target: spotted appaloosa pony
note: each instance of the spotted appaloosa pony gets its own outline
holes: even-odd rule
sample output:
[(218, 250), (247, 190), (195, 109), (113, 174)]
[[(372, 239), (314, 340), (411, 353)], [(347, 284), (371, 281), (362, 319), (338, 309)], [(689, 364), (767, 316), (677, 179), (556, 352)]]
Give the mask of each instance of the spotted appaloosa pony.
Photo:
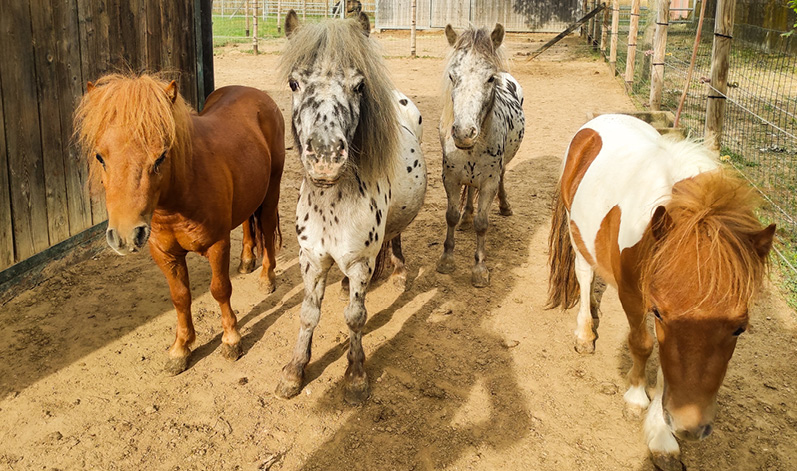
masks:
[(281, 69), (293, 92), (292, 131), (305, 173), (297, 206), (296, 227), (300, 248), (299, 259), (305, 287), (305, 294), (301, 312), (301, 327), (291, 361), (284, 367), (276, 395), (286, 398), (297, 395), (302, 387), (304, 369), (310, 359), (312, 335), (319, 320), (328, 271), (335, 262), (350, 281), (349, 302), (343, 315), (351, 332), (343, 399), (357, 404), (369, 396), (362, 344), (362, 330), (366, 321), (365, 294), (370, 281), (377, 270), (377, 256), (384, 257), (390, 241), (396, 265), (393, 277), (405, 278), (399, 235), (417, 215), (424, 200), (426, 188), (426, 169), (420, 146), (420, 113), (408, 98), (394, 90), (385, 70), (383, 60), (368, 36), (369, 24), (367, 16), (361, 14), (358, 19), (334, 20), (299, 27), (295, 11), (286, 16), (285, 31), (289, 38), (281, 63)]
[(233, 361), (242, 354), (236, 317), (230, 305), (231, 285), (229, 274), (231, 230), (243, 223), (243, 248), (239, 270), (245, 274), (256, 269), (255, 249), (263, 256), (261, 280), (269, 292), (274, 290), (276, 249), (280, 244), (278, 201), (284, 161), (284, 122), (279, 108), (267, 94), (248, 87), (226, 87), (218, 89), (208, 97), (202, 113), (194, 113), (179, 94), (175, 82), (168, 83), (149, 75), (133, 76), (109, 75), (90, 85), (75, 115), (76, 135), (89, 161), (91, 186), (94, 192), (104, 185), (108, 215), (107, 242), (121, 255), (140, 251), (148, 241), (151, 255), (166, 276), (177, 315), (176, 339), (169, 351), (168, 372), (178, 374), (186, 368), (195, 333), (191, 315), (191, 294), (185, 257), (188, 252), (196, 252), (208, 258), (212, 270), (211, 293), (221, 307), (223, 331), (221, 353)]
[[(765, 276), (775, 225), (763, 228), (752, 212), (757, 202), (753, 190), (738, 177), (720, 166), (701, 145), (688, 141), (677, 142), (661, 137), (654, 128), (638, 119), (623, 115), (602, 115), (585, 124), (570, 143), (556, 197), (550, 242), (549, 307), (572, 308), (580, 298), (576, 335), (576, 350), (582, 353), (594, 352), (593, 316), (599, 307), (591, 295), (595, 271), (616, 288), (631, 328), (628, 339), (633, 365), (628, 375), (630, 386), (624, 397), (631, 410), (640, 412), (650, 405), (645, 422), (647, 441), (655, 461), (663, 467), (678, 466), (679, 446), (673, 435), (689, 439), (703, 439), (711, 433), (716, 407), (716, 396), (739, 336), (748, 325), (748, 304)], [(654, 345), (644, 321), (648, 311), (654, 314), (660, 359), (659, 380), (652, 404), (645, 393), (645, 365)]]
[[(468, 29), (458, 36), (449, 24), (444, 32), (452, 49), (444, 74), (443, 111), (439, 128), (440, 139), (443, 150), (443, 180), (448, 202), (446, 214), (447, 230), (443, 253), (437, 265), (437, 272), (448, 274), (454, 271), (454, 230), (460, 219), (460, 192), (463, 185), (467, 187), (463, 196), (465, 204), (461, 225), (469, 225), (472, 220), (477, 237), (477, 245), (472, 273), (472, 284), (477, 287), (489, 286), (489, 271), (485, 264), (485, 238), (488, 227), (488, 212), (494, 198), (498, 194), (500, 214), (508, 217), (512, 212), (505, 192), (504, 177), (506, 166), (516, 154), (524, 135), (525, 119), (522, 108), (523, 92), (517, 81), (507, 72), (500, 46), (504, 37), (504, 27), (498, 23), (491, 33), (484, 29)], [(474, 219), (474, 189), (478, 190), (478, 209)]]

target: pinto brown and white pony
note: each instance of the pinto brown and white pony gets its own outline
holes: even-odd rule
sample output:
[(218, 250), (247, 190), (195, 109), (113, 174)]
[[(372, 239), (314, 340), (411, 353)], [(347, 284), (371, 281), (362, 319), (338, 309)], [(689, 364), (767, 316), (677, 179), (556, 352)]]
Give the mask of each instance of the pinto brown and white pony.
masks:
[[(702, 439), (711, 433), (716, 407), (716, 398), (738, 338), (748, 325), (748, 304), (765, 276), (775, 225), (763, 228), (753, 213), (757, 200), (753, 191), (743, 180), (722, 168), (702, 146), (689, 140), (677, 142), (661, 137), (652, 126), (626, 115), (602, 115), (585, 124), (574, 137), (567, 153), (556, 198), (549, 245), (550, 251), (549, 307), (571, 308), (580, 300), (575, 336), (578, 353), (593, 353), (596, 333), (592, 322), (599, 306), (591, 294), (595, 271), (616, 288), (631, 328), (628, 339), (633, 365), (628, 375), (630, 386), (624, 397), (630, 409), (639, 412), (651, 405), (644, 422), (648, 445), (658, 465), (679, 464), (679, 447), (675, 438)], [(653, 313), (660, 358), (659, 380), (652, 404), (645, 391), (645, 366), (654, 344), (644, 322), (648, 311)]]
[(75, 114), (75, 134), (90, 164), (90, 188), (95, 192), (104, 186), (108, 216), (107, 242), (120, 255), (141, 251), (148, 241), (150, 253), (166, 277), (177, 314), (176, 338), (170, 350), (166, 370), (175, 375), (186, 369), (195, 334), (191, 314), (191, 294), (185, 257), (188, 252), (196, 252), (208, 258), (212, 269), (211, 293), (220, 305), (223, 325), (222, 352), (224, 357), (234, 360), (242, 354), (236, 317), (230, 305), (231, 285), (229, 274), (231, 230), (243, 223), (243, 249), (239, 271), (245, 273), (253, 271), (256, 265), (255, 250), (264, 257), (261, 280), (269, 292), (275, 288), (275, 255), (280, 243), (278, 203), (284, 160), (284, 122), (279, 108), (266, 93), (247, 87), (224, 87), (209, 95), (202, 113), (194, 113), (179, 94), (176, 85), (151, 76), (108, 75), (90, 84)]

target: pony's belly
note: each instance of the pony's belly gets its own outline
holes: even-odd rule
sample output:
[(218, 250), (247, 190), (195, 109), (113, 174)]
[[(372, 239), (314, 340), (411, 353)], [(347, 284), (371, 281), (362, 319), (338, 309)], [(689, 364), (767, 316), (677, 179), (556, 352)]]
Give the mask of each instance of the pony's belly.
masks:
[(398, 168), (395, 173), (396, 177), (391, 187), (392, 195), (390, 202), (385, 236), (388, 241), (400, 233), (415, 219), (424, 203), (428, 178), (425, 160), (418, 141), (408, 135), (402, 141), (401, 150), (401, 157)]

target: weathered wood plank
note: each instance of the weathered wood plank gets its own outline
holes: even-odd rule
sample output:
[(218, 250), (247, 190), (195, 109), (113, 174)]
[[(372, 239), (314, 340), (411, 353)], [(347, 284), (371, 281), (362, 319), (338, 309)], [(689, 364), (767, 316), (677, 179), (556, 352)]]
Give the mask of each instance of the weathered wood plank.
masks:
[(203, 57), (202, 61), (203, 73), (203, 102), (206, 97), (215, 90), (215, 86), (213, 62), (212, 18), (212, 0), (200, 0), (201, 4), (201, 34), (203, 46)]
[(56, 67), (58, 60), (56, 40), (56, 32), (54, 27), (52, 2), (48, 0), (31, 0), (30, 5), (32, 32), (36, 46), (34, 50), (35, 80), (38, 97), (38, 115), (41, 134), (41, 157), (44, 174), (45, 192), (47, 207), (47, 219), (50, 245), (65, 240), (69, 235), (69, 230), (65, 173), (62, 155), (61, 128), (60, 116), (52, 111), (59, 109), (59, 80)]
[[(15, 260), (14, 253), (14, 242), (11, 203), (11, 197), (8, 170), (8, 159), (5, 134), (5, 126), (0, 126), (0, 271), (13, 264)], [(0, 123), (4, 123), (5, 119), (3, 111), (3, 102), (2, 91), (0, 88)], [(0, 73), (0, 83), (2, 78)]]
[(11, 205), (13, 221), (16, 258), (21, 260), (47, 248), (49, 244), (44, 176), (41, 158), (41, 138), (40, 134), (32, 32), (29, 6), (24, 2), (0, 2), (0, 42), (3, 46), (3, 52), (0, 56), (1, 83), (3, 95), (9, 175), (9, 186), (11, 190)]
[(53, 21), (57, 34), (57, 67), (62, 153), (66, 178), (68, 217), (70, 235), (75, 235), (91, 226), (91, 204), (87, 191), (87, 182), (88, 168), (71, 142), (72, 128), (72, 115), (83, 94), (83, 79), (80, 58), (80, 34), (78, 23), (77, 0), (69, 0), (61, 2), (53, 2)]
[(162, 43), (163, 41), (161, 31), (161, 4), (160, 0), (146, 0), (147, 11), (146, 26), (146, 66), (148, 71), (155, 72), (160, 70), (162, 65)]

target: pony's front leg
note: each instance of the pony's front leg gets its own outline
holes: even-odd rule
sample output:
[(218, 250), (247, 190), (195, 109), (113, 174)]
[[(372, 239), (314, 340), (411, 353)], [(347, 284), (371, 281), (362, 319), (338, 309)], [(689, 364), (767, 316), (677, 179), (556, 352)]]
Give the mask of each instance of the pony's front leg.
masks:
[(323, 300), (328, 272), (331, 266), (331, 260), (325, 259), (316, 259), (305, 256), (305, 251), (300, 249), (300, 255), (299, 259), (305, 288), (304, 298), (301, 309), (300, 318), (301, 325), (291, 361), (283, 367), (281, 378), (275, 392), (276, 396), (287, 399), (296, 396), (301, 390), (303, 383), (304, 370), (311, 357), (311, 347), (313, 333), (320, 319), (322, 299)]
[(475, 262), (472, 271), (472, 285), (478, 288), (490, 286), (490, 273), (485, 263), (486, 253), (485, 246), (488, 227), (488, 222), (489, 208), (497, 192), (497, 185), (491, 185), (482, 186), (479, 191), (479, 195), (478, 210), (474, 219), (474, 227), (476, 234), (476, 242)]
[(168, 374), (176, 375), (182, 372), (187, 368), (190, 351), (190, 347), (196, 338), (191, 313), (191, 294), (187, 266), (185, 260), (185, 252), (174, 254), (165, 252), (159, 249), (151, 242), (149, 246), (151, 255), (167, 279), (173, 304), (177, 314), (176, 338), (168, 353), (169, 358), (165, 366), (165, 370)]
[(597, 315), (597, 307), (594, 302), (592, 294), (592, 290), (594, 279), (594, 271), (590, 264), (581, 254), (576, 251), (575, 258), (575, 274), (580, 290), (580, 298), (579, 309), (577, 317), (577, 325), (574, 332), (575, 336), (575, 351), (581, 354), (590, 354), (595, 352), (595, 341), (597, 337), (593, 320)]
[(362, 331), (367, 319), (367, 312), (364, 304), (366, 291), (375, 265), (375, 258), (369, 258), (356, 261), (347, 267), (345, 272), (350, 281), (350, 294), (349, 303), (344, 312), (345, 320), (350, 330), (349, 335), (350, 345), (347, 357), (348, 365), (345, 375), (344, 394), (344, 401), (351, 405), (359, 404), (369, 396), (369, 389), (367, 377), (364, 367), (364, 361), (365, 357), (362, 345)]
[(229, 275), (230, 253), (230, 244), (229, 235), (226, 238), (213, 244), (206, 254), (210, 263), (212, 274), (210, 290), (215, 300), (219, 303), (223, 330), (221, 351), (222, 357), (233, 361), (238, 359), (242, 353), (240, 344), (241, 336), (237, 326), (237, 319), (231, 307), (230, 300), (232, 292), (232, 287)]
[(660, 469), (666, 471), (680, 471), (684, 469), (680, 459), (680, 448), (665, 419), (662, 402), (663, 388), (663, 376), (661, 368), (659, 368), (657, 380), (656, 391), (645, 418), (644, 429), (647, 442), (654, 464)]
[(455, 243), (454, 238), (455, 229), (460, 219), (459, 199), (459, 192), (461, 185), (451, 179), (446, 179), (444, 174), (444, 184), (447, 196), (447, 208), (446, 215), (447, 231), (444, 246), (444, 251), (437, 265), (437, 272), (445, 274), (449, 274), (453, 272), (455, 268), (454, 257), (453, 255)]
[(626, 404), (626, 413), (632, 417), (639, 417), (650, 403), (646, 393), (646, 382), (645, 371), (647, 362), (653, 348), (653, 340), (646, 326), (645, 320), (646, 316), (642, 295), (636, 290), (632, 290), (629, 294), (628, 290), (621, 289), (619, 293), (621, 303), (626, 314), (629, 324), (628, 344), (633, 364), (627, 376), (629, 384), (629, 388), (624, 396)]

